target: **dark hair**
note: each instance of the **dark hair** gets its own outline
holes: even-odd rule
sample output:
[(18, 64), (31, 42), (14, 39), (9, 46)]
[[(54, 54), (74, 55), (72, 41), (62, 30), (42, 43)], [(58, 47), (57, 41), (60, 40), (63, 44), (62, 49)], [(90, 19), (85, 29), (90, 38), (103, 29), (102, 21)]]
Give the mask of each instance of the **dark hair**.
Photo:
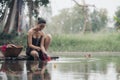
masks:
[(45, 24), (46, 24), (46, 20), (44, 20), (44, 19), (39, 17), (38, 20), (38, 24), (44, 23)]

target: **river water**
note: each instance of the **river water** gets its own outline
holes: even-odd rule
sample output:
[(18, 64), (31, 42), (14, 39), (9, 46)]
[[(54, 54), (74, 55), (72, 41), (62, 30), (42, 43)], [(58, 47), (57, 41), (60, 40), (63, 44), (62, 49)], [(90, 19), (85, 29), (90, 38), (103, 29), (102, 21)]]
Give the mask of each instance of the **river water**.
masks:
[(120, 58), (118, 57), (102, 57), (88, 58), (68, 57), (63, 57), (61, 58), (47, 62), (33, 61), (0, 61), (0, 80), (120, 80)]

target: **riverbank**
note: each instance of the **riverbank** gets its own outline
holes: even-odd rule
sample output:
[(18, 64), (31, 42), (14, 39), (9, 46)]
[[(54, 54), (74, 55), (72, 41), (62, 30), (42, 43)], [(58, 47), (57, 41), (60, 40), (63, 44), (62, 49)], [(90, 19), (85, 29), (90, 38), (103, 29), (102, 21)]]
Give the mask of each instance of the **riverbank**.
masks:
[[(120, 56), (120, 52), (50, 52), (47, 54), (51, 56), (62, 57), (87, 57), (85, 56), (90, 54), (90, 57), (103, 57), (101, 56), (105, 57), (104, 56), (110, 57), (108, 56)], [(25, 52), (26, 51), (22, 51), (20, 54), (20, 57), (22, 55), (26, 55)], [(0, 51), (0, 56), (3, 56), (1, 52)]]
[(91, 55), (89, 56), (94, 57), (107, 56), (120, 56), (120, 52), (51, 52), (53, 53), (49, 53), (49, 55), (55, 56), (59, 56), (63, 57), (61, 56), (66, 57), (74, 57), (72, 56), (77, 57), (86, 57), (86, 55)]

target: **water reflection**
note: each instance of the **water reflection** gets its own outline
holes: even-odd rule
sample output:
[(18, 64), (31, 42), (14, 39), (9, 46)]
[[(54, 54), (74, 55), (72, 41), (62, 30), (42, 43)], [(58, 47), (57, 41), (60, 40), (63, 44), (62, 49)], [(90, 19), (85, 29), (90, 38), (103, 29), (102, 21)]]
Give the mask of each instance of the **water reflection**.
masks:
[(0, 66), (1, 64), (0, 75), (0, 80), (21, 80), (24, 67), (23, 69), (23, 62), (15, 61), (3, 61), (5, 62), (1, 62)]
[(62, 59), (61, 57), (61, 59), (53, 61), (48, 62), (32, 61), (0, 61), (0, 80), (120, 80), (120, 67), (119, 58), (113, 58), (105, 59), (107, 58), (96, 59), (92, 58), (88, 59), (82, 58), (77, 59), (77, 58), (72, 59), (70, 58)]
[(47, 63), (48, 62), (33, 61), (4, 61), (0, 63), (0, 68), (1, 66), (0, 71), (0, 80), (50, 80), (50, 76), (48, 71), (46, 67)]
[(31, 61), (28, 62), (28, 60), (26, 64), (27, 68), (27, 72), (28, 80), (50, 80), (50, 76), (48, 72), (46, 67), (47, 63), (47, 62)]
[[(69, 57), (66, 61), (62, 62), (64, 61), (57, 61), (51, 62), (52, 66), (51, 75), (51, 80), (56, 80), (57, 77), (57, 80), (120, 80), (120, 73), (119, 71), (120, 65), (119, 61), (120, 59), (115, 57), (113, 58), (109, 57), (111, 58), (106, 58), (96, 59), (92, 58), (88, 59), (78, 59), (81, 61), (75, 61), (76, 59), (76, 57), (74, 61), (72, 61), (66, 62), (71, 59)], [(55, 64), (55, 69), (54, 67)]]

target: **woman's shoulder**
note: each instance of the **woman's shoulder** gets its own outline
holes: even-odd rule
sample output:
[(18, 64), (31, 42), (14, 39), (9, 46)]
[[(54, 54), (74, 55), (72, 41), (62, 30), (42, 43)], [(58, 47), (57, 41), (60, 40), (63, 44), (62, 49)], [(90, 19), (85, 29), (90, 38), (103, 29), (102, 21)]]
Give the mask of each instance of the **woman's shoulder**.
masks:
[(32, 27), (30, 30), (29, 28), (28, 34), (32, 34), (34, 32)]
[(45, 34), (45, 32), (41, 31), (40, 32), (40, 33), (43, 37)]

